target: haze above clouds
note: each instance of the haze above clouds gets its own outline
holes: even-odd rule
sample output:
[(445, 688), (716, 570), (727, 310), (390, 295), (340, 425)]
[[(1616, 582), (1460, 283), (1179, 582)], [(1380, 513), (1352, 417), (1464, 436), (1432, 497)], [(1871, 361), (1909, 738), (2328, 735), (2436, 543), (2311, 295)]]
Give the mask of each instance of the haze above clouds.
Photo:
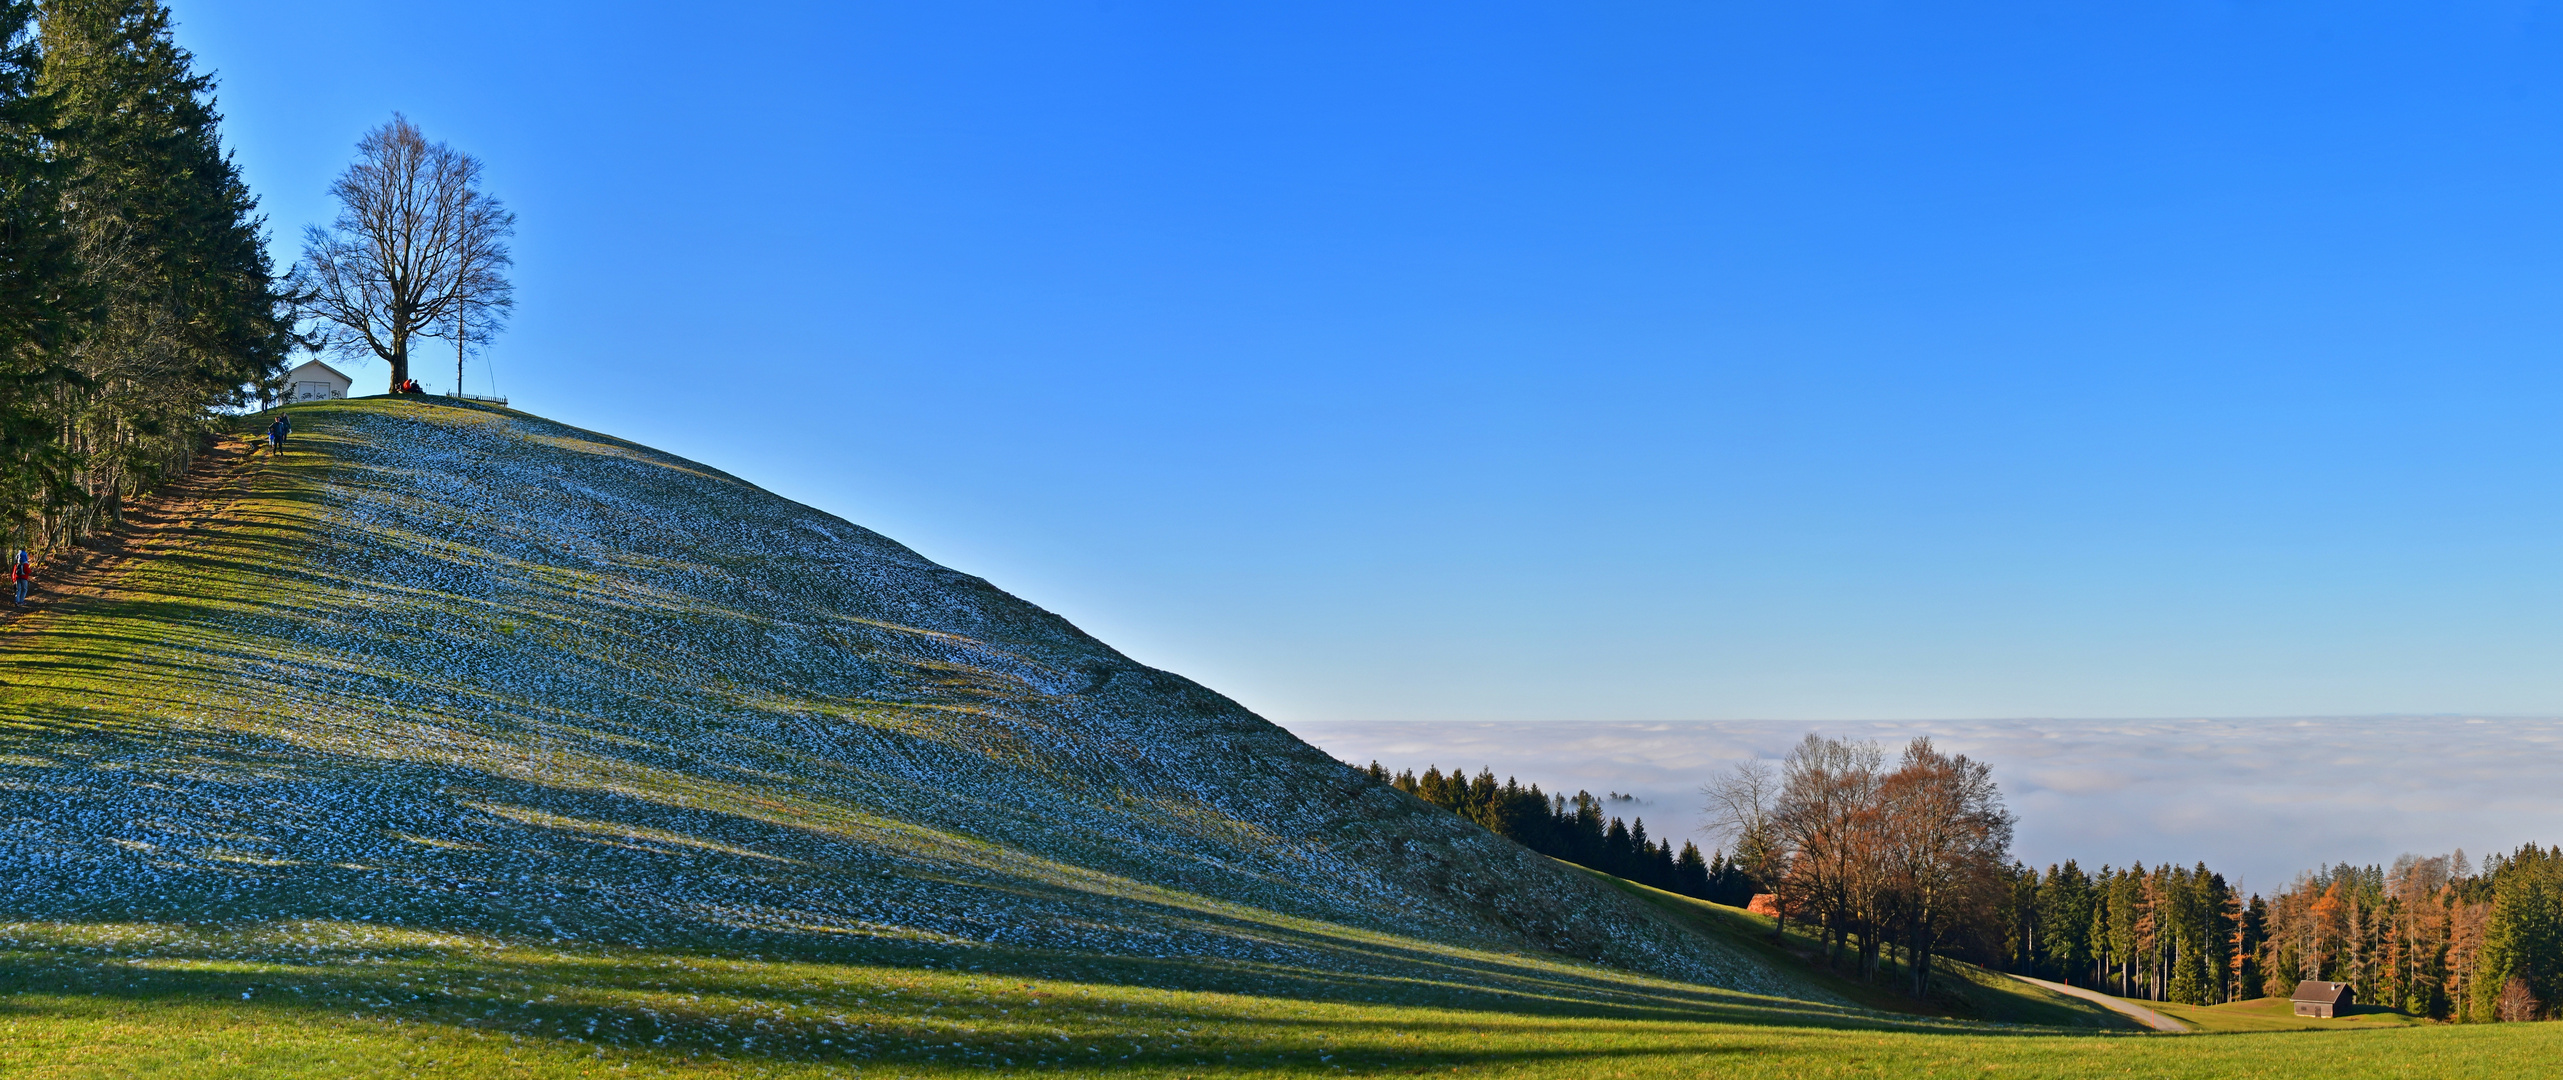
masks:
[(1715, 841), (1697, 831), (1700, 785), (1735, 759), (1777, 759), (1808, 732), (1884, 742), (1891, 751), (1919, 735), (1989, 763), (2020, 821), (2015, 854), (2035, 866), (2075, 858), (2088, 869), (2101, 864), (2200, 862), (2257, 891), (2277, 888), (2300, 872), (2341, 862), (2387, 864), (2400, 853), (2441, 854), (2458, 847), (2475, 857), (2530, 841), (2551, 843), (2563, 810), (2563, 718), (2371, 718), (1845, 722), (1724, 721), (1685, 723), (1293, 723), (1292, 731), (1341, 760), (1403, 768), (1487, 768), (1552, 791), (1634, 794), (1613, 812), (1646, 819), (1652, 835), (1689, 835), (1709, 851)]

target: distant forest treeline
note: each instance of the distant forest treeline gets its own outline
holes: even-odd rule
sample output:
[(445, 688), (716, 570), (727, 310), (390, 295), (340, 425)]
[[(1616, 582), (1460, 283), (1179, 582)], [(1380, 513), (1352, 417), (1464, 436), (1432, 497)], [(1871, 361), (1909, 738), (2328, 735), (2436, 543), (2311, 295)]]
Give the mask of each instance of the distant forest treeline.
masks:
[(2349, 983), (2360, 1001), (2441, 1019), (2478, 1022), (2539, 1019), (2555, 1015), (2563, 999), (2563, 850), (2530, 844), (2507, 856), (2489, 856), (2477, 872), (2462, 852), (2437, 857), (2403, 856), (2390, 867), (2342, 865), (2303, 877), (2273, 897), (2242, 896), (2204, 866), (2081, 870), (2072, 861), (2040, 871), (2018, 868), (2007, 912), (2014, 969), (2101, 987), (2122, 995), (2201, 1004), (2288, 994), (2300, 979)]
[(1705, 858), (1694, 843), (1686, 841), (1677, 853), (1668, 840), (1650, 839), (1642, 818), (1629, 823), (1605, 813), (1601, 800), (1582, 790), (1570, 797), (1546, 794), (1535, 784), (1526, 788), (1510, 777), (1499, 787), (1490, 769), (1482, 769), (1473, 781), (1457, 770), (1447, 775), (1431, 765), (1420, 776), (1410, 769), (1392, 776), (1375, 760), (1367, 770), (1371, 777), (1467, 819), (1536, 852), (1675, 893), (1736, 906), (1747, 904), (1757, 886), (1722, 854)]
[[(1704, 858), (1695, 844), (1651, 840), (1640, 821), (1624, 825), (1587, 791), (1568, 798), (1491, 774), (1389, 772), (1374, 761), (1369, 775), (1545, 854), (1684, 895), (1739, 907), (1764, 892), (1788, 921), (1805, 924), (1827, 942), (1827, 963), (1875, 981), (1891, 968), (1920, 985), (1934, 953), (2146, 1000), (2206, 1004), (2289, 995), (2300, 980), (2350, 983), (2358, 1001), (2445, 1020), (2476, 1022), (2563, 1018), (2563, 849), (2530, 845), (2472, 866), (2464, 855), (2403, 856), (2390, 867), (2345, 865), (2304, 876), (2274, 896), (2245, 895), (2204, 865), (2083, 869), (2073, 860), (2039, 871), (2008, 856), (2009, 820), (1984, 766), (1916, 742), (1892, 768), (1875, 746), (1809, 736), (1778, 769), (1746, 762), (1704, 789), (1710, 825), (1737, 842)], [(1924, 903), (1938, 906), (1937, 925), (1913, 932)]]
[(168, 13), (148, 0), (0, 0), (0, 530), (25, 547), (64, 544), (115, 523), (124, 501), (187, 467), (224, 407), (244, 405), (274, 380), (293, 343), (291, 309), (272, 272), (253, 199), (221, 143), (211, 81), (171, 39)]

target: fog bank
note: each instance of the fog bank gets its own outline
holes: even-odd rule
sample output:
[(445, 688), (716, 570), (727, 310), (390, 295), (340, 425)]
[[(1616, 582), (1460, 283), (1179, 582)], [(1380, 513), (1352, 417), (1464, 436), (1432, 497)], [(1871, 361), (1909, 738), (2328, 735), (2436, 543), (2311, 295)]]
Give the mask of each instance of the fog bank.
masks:
[(2089, 865), (2202, 861), (2252, 890), (2269, 890), (2318, 865), (2388, 863), (2400, 852), (2439, 853), (2459, 847), (2475, 858), (2526, 842), (2563, 843), (2563, 718), (2365, 717), (2252, 719), (1616, 723), (1598, 722), (1389, 723), (1321, 722), (1289, 724), (1291, 731), (1340, 759), (1403, 768), (1491, 769), (1552, 791), (1630, 794), (1615, 812), (1645, 818), (1652, 835), (1687, 835), (1714, 846), (1698, 829), (1698, 787), (1733, 759), (1778, 759), (1808, 731), (1897, 745), (1919, 735), (1989, 763), (2019, 821), (2016, 855), (2037, 866), (2073, 857)]

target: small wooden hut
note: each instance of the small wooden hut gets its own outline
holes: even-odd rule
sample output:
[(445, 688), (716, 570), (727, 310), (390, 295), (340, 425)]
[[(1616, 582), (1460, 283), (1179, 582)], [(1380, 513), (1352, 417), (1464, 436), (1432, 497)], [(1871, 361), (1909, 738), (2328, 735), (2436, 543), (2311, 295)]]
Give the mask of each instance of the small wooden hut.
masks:
[(2353, 1002), (2352, 986), (2345, 983), (2316, 981), (2302, 981), (2292, 995), (2294, 1015), (2324, 1018), (2335, 1018)]

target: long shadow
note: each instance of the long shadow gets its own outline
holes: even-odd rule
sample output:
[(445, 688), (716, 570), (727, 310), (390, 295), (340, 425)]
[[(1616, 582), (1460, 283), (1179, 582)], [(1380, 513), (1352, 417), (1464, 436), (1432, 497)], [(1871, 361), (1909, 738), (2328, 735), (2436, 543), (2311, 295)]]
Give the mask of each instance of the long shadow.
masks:
[(1347, 1068), (1436, 1068), (1680, 1054), (1688, 1056), (1755, 1053), (1745, 1033), (1755, 1028), (1824, 1026), (1983, 1036), (1983, 1029), (1820, 1023), (1755, 1009), (1711, 1008), (1675, 1011), (1583, 1002), (1489, 1012), (1453, 995), (1381, 1002), (1327, 984), (1228, 986), (1195, 970), (1003, 949), (956, 951), (889, 946), (775, 963), (741, 963), (735, 955), (677, 950), (567, 950), (542, 942), (477, 943), (468, 951), (407, 943), (442, 931), (412, 931), (401, 941), (377, 925), (319, 924), (263, 934), (263, 926), (229, 927), (257, 941), (155, 940), (121, 927), (97, 927), (79, 956), (32, 947), (24, 934), (0, 947), (0, 1016), (52, 1014), (62, 996), (273, 1011), (285, 1018), (328, 1024), (349, 1016), (555, 1040), (570, 1038), (627, 1052), (777, 1061), (894, 1060), (1144, 1068), (1326, 1060)]
[[(498, 556), (435, 549), (426, 525), (467, 516), (423, 501), (399, 531), (360, 534), (312, 560), (309, 532), (358, 497), (426, 500), (395, 469), (350, 459), (318, 410), (294, 450), (259, 477), (252, 524), (171, 556), (134, 596), (65, 619), (39, 640), (6, 644), (11, 679), (61, 683), (55, 699), (10, 695), (0, 745), (29, 763), (0, 762), (0, 810), (62, 823), (0, 859), (7, 912), (21, 918), (157, 922), (369, 917), (582, 950), (612, 941), (645, 955), (780, 956), (845, 964), (962, 964), (1023, 979), (1085, 978), (1347, 1003), (1411, 1002), (1473, 1015), (1904, 1027), (1921, 1023), (1501, 953), (1526, 944), (1465, 931), (1466, 896), (1414, 910), (1368, 894), (1382, 870), (1322, 845), (1343, 824), (1414, 837), (1440, 817), (1363, 819), (1326, 799), (1367, 796), (1320, 757), (1213, 694), (1131, 663), (1042, 612), (933, 625), (912, 598), (1003, 595), (933, 575), (877, 585), (872, 555), (687, 591), (617, 563), (628, 584), (605, 602), (581, 579), (453, 577)], [(1277, 841), (1229, 833), (1220, 784), (1310, 791)], [(664, 539), (625, 522), (598, 538), (553, 537), (553, 569), (592, 567), (575, 544), (623, 553)], [(429, 663), (446, 644), (505, 654), (504, 677)], [(1557, 905), (1608, 904), (1605, 893), (1559, 871)], [(809, 593), (794, 610), (751, 610), (788, 580)], [(903, 936), (974, 941), (969, 947), (902, 945)], [(434, 616), (405, 631), (384, 610)], [(185, 581), (240, 584), (190, 595)]]

